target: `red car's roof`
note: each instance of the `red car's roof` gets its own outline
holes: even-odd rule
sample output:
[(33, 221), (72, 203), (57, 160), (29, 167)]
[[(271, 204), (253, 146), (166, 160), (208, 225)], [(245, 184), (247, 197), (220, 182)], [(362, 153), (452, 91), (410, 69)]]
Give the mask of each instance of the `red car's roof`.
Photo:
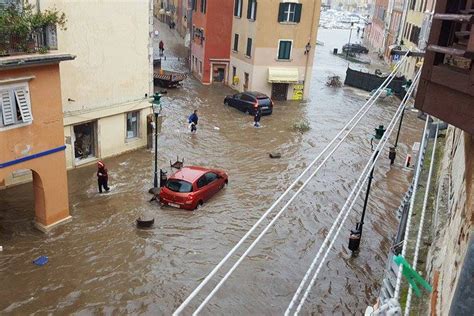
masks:
[(195, 166), (186, 166), (177, 171), (168, 178), (172, 179), (176, 179), (188, 181), (188, 182), (193, 183), (198, 179), (204, 174), (207, 172), (211, 172), (211, 171), (215, 172), (216, 170), (212, 169)]

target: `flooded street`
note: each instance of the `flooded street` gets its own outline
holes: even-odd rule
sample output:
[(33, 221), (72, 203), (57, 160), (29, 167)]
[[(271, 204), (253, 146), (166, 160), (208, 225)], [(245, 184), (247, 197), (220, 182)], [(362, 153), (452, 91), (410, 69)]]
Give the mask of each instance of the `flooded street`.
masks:
[[(326, 45), (317, 47), (310, 100), (303, 102), (276, 102), (272, 116), (263, 116), (261, 128), (253, 128), (253, 117), (223, 105), (224, 96), (234, 92), (226, 86), (204, 86), (192, 78), (185, 79), (183, 88), (171, 90), (163, 97), (163, 126), (158, 140), (159, 166), (169, 171), (169, 162), (178, 156), (185, 159), (185, 164), (219, 168), (229, 172), (229, 185), (196, 212), (181, 211), (149, 203), (150, 196), (147, 192), (153, 182), (153, 152), (143, 149), (105, 160), (109, 172), (111, 192), (98, 195), (95, 164), (68, 172), (71, 221), (46, 235), (34, 229), (33, 192), (31, 183), (0, 191), (0, 271), (0, 314), (69, 314), (171, 314), (179, 305), (318, 154), (365, 102), (368, 93), (350, 87), (330, 88), (325, 85), (328, 75), (338, 75), (344, 80), (347, 61), (330, 54), (333, 48), (342, 46), (347, 40), (349, 31), (320, 29), (318, 39)], [(371, 154), (370, 139), (375, 127), (388, 124), (400, 101), (395, 99), (378, 102), (335, 154), (204, 309), (204, 314), (259, 315), (282, 314), (286, 308), (330, 227)], [(412, 176), (410, 172), (401, 167), (407, 152), (420, 137), (422, 124), (410, 110), (406, 113), (395, 165), (390, 169), (387, 152), (383, 153), (375, 173), (359, 256), (353, 258), (347, 247), (349, 232), (359, 219), (363, 200), (361, 196), (336, 243), (303, 309), (303, 314), (359, 314), (376, 299), (386, 263), (390, 240), (397, 227), (396, 210)], [(135, 219), (144, 210), (154, 212), (155, 226), (150, 230), (136, 230)], [(187, 128), (187, 117), (198, 108), (199, 122), (197, 135), (191, 135)], [(182, 61), (171, 59), (162, 63), (164, 68), (185, 71)], [(306, 121), (312, 128), (303, 134), (293, 129), (293, 124)], [(35, 266), (31, 261), (41, 255), (49, 256), (49, 263), (42, 267)], [(209, 284), (190, 305), (195, 308), (210, 289)], [(269, 159), (268, 152), (281, 152), (282, 159)]]

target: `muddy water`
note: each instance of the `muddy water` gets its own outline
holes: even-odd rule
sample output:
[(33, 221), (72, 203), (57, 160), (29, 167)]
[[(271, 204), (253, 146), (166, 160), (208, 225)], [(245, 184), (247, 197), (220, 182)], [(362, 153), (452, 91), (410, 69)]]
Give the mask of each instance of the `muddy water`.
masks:
[[(221, 168), (229, 173), (230, 184), (196, 213), (163, 208), (148, 202), (149, 196), (146, 192), (152, 184), (152, 152), (143, 149), (105, 161), (110, 171), (111, 192), (103, 195), (96, 193), (95, 167), (86, 167), (68, 172), (72, 221), (46, 235), (36, 231), (31, 225), (34, 215), (31, 183), (0, 192), (0, 244), (5, 248), (0, 255), (0, 314), (50, 313), (107, 314), (170, 314), (187, 296), (329, 141), (364, 102), (367, 94), (348, 87), (333, 90), (324, 85), (327, 76), (335, 74), (344, 78), (346, 62), (330, 54), (331, 49), (345, 42), (348, 32), (320, 30), (320, 39), (326, 46), (318, 46), (311, 90), (311, 100), (304, 102), (277, 102), (273, 115), (262, 118), (262, 128), (252, 128), (252, 117), (223, 105), (223, 97), (232, 91), (225, 87), (204, 87), (192, 79), (186, 80), (182, 89), (169, 91), (164, 100), (164, 120), (162, 133), (159, 138), (159, 162), (164, 169), (178, 154), (186, 163)], [(286, 308), (294, 292), (371, 152), (369, 140), (375, 126), (388, 123), (397, 102), (379, 102), (344, 144), (242, 264), (205, 309), (205, 314), (281, 314)], [(347, 248), (348, 233), (360, 216), (361, 198), (334, 247), (304, 308), (304, 314), (344, 314), (361, 313), (377, 296), (390, 242), (397, 224), (395, 211), (412, 175), (400, 166), (408, 149), (419, 137), (421, 123), (413, 112), (407, 112), (396, 165), (389, 169), (387, 153), (377, 167), (359, 256), (352, 258)], [(155, 217), (155, 228), (145, 231), (136, 230), (133, 222), (141, 211), (151, 211)], [(188, 134), (186, 119), (193, 109), (198, 109), (200, 118), (198, 134)], [(306, 120), (312, 129), (302, 134), (292, 129), (293, 123)], [(39, 255), (49, 255), (49, 264), (38, 268), (30, 262)], [(271, 160), (267, 157), (270, 151), (281, 151), (282, 159)], [(169, 60), (166, 67), (183, 69), (180, 61)]]

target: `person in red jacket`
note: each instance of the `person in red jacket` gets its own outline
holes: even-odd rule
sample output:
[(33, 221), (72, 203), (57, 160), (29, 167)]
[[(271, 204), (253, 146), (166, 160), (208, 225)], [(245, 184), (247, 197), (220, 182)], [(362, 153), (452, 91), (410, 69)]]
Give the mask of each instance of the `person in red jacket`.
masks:
[(107, 193), (110, 189), (108, 186), (108, 171), (105, 167), (105, 164), (102, 162), (104, 161), (98, 161), (97, 166), (98, 164), (98, 169), (97, 173), (98, 181), (99, 193), (102, 193), (102, 188), (104, 188), (104, 189)]

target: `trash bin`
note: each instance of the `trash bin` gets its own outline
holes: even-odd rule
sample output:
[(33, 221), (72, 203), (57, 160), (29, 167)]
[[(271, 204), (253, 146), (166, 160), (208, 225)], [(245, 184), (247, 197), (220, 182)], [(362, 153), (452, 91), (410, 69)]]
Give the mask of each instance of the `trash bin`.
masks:
[(358, 250), (359, 248), (361, 237), (361, 232), (358, 230), (351, 230), (351, 234), (350, 235), (348, 248), (353, 252)]
[(333, 54), (336, 55), (338, 54), (338, 48), (334, 48), (333, 50)]

